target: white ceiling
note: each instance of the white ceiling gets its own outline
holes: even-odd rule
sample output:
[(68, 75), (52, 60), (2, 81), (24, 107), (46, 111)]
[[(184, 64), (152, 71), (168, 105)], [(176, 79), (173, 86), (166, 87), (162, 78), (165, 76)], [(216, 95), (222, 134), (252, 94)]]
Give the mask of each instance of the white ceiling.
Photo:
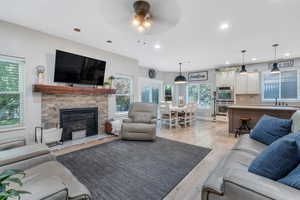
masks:
[[(40, 31), (65, 38), (102, 49), (137, 59), (142, 66), (151, 67), (164, 71), (178, 71), (178, 61), (190, 61), (191, 63), (183, 66), (184, 71), (207, 69), (224, 65), (226, 61), (233, 63), (239, 63), (241, 59), (240, 50), (245, 48), (248, 52), (246, 58), (249, 63), (254, 56), (259, 61), (271, 60), (273, 56), (272, 43), (280, 43), (279, 54), (282, 58), (289, 51), (294, 58), (300, 56), (300, 0), (176, 0), (150, 0), (153, 5), (152, 12), (155, 13), (155, 8), (168, 19), (174, 18), (174, 23), (163, 31), (153, 31), (153, 34), (147, 34), (143, 35), (136, 32), (130, 24), (130, 19), (119, 19), (124, 16), (130, 16), (133, 0), (13, 0), (1, 0), (0, 13), (0, 19), (25, 26)], [(222, 31), (218, 28), (223, 21), (229, 23), (231, 28)], [(153, 44), (161, 44), (161, 50), (154, 49)], [(146, 45), (137, 44), (137, 40), (146, 40)], [(73, 31), (74, 26), (83, 30), (79, 33)], [(108, 44), (105, 40), (112, 40), (113, 44)], [(123, 13), (128, 7), (128, 13)], [(121, 3), (123, 7), (117, 7)], [(153, 29), (158, 28), (153, 25)]]

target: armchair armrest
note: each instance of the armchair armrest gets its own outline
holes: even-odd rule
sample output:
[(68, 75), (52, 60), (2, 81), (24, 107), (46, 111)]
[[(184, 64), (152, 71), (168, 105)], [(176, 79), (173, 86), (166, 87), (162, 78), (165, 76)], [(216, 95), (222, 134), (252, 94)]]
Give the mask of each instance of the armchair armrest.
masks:
[(132, 123), (133, 122), (132, 118), (126, 118), (128, 119), (123, 119), (123, 123)]
[(154, 120), (153, 118), (150, 122), (150, 124), (156, 124), (157, 120), (156, 117)]
[(25, 144), (25, 138), (21, 137), (17, 138), (10, 138), (4, 139), (0, 141), (0, 151), (6, 150), (22, 146), (26, 145)]
[(39, 144), (34, 144), (32, 145), (28, 145), (12, 149), (3, 151), (0, 152), (0, 167), (6, 165), (29, 159), (50, 153), (50, 152), (49, 148), (45, 145)]
[(237, 191), (246, 191), (248, 192), (243, 192), (242, 196), (246, 199), (257, 199), (257, 196), (261, 196), (261, 199), (268, 199), (287, 200), (291, 200), (298, 199), (300, 195), (300, 191), (296, 189), (291, 187), (272, 180), (261, 176), (256, 175), (247, 171), (235, 170), (230, 170), (225, 174), (224, 179), (224, 191), (233, 189), (236, 196)]
[(27, 194), (21, 195), (22, 199), (41, 200), (41, 199), (46, 200), (64, 200), (68, 199), (68, 190), (66, 186), (60, 178), (56, 176), (54, 176), (46, 179), (34, 182), (29, 181), (27, 185), (26, 183), (21, 187), (16, 189), (24, 190), (29, 192), (32, 194)]

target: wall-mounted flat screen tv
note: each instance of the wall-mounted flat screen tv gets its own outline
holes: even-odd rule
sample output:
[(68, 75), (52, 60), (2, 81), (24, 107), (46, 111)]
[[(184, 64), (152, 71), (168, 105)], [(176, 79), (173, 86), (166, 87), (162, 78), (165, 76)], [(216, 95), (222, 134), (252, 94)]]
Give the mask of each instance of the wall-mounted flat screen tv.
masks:
[(54, 77), (54, 82), (60, 82), (74, 84), (82, 84), (99, 85), (103, 85), (106, 65), (106, 62), (104, 61), (91, 58), (70, 53), (58, 50), (56, 50), (55, 70)]

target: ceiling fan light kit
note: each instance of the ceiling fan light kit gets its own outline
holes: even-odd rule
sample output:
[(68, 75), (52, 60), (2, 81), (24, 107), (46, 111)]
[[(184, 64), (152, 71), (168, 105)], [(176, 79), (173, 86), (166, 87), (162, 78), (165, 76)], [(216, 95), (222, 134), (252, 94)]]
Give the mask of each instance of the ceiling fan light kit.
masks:
[(132, 20), (132, 24), (136, 27), (139, 32), (143, 32), (147, 29), (149, 29), (152, 25), (151, 17), (150, 12), (150, 8), (151, 8), (150, 4), (146, 1), (138, 0), (140, 1), (135, 1), (133, 5), (135, 13)]

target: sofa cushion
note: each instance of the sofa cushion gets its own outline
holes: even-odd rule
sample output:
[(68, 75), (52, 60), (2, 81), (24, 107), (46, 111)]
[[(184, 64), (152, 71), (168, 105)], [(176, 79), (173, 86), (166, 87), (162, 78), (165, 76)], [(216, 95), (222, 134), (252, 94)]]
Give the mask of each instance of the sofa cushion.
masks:
[(281, 183), (288, 185), (297, 189), (300, 190), (300, 163), (296, 168), (291, 171), (287, 176), (283, 178), (278, 180)]
[(250, 138), (251, 137), (247, 134), (246, 134), (242, 136), (241, 136), (239, 140), (235, 145), (233, 148), (233, 150), (239, 150), (251, 153), (257, 156), (258, 155), (268, 146), (255, 140)]
[(74, 175), (66, 168), (60, 163), (56, 161), (50, 161), (45, 163), (44, 163), (35, 167), (25, 170), (26, 177), (25, 177), (24, 181), (26, 184), (42, 182), (47, 180), (52, 177), (59, 177), (59, 178), (66, 187), (68, 190), (68, 194), (71, 199), (86, 195), (92, 196), (90, 194), (90, 193), (84, 185), (80, 183)]
[(152, 117), (151, 113), (143, 112), (135, 112), (137, 113), (133, 113), (133, 121), (136, 123), (150, 123), (152, 118)]
[(291, 134), (283, 137), (276, 141), (265, 149), (251, 164), (249, 168), (249, 172), (274, 180), (277, 180), (285, 176), (300, 163), (300, 133), (295, 134)]
[(256, 140), (264, 144), (269, 145), (281, 137), (282, 137), (290, 133), (292, 122), (292, 120), (280, 119), (275, 117), (267, 116), (269, 115), (264, 115), (259, 121), (251, 132), (250, 135), (251, 138)]
[(300, 132), (300, 111), (296, 111), (292, 116), (291, 119), (292, 121), (291, 132), (294, 133)]

